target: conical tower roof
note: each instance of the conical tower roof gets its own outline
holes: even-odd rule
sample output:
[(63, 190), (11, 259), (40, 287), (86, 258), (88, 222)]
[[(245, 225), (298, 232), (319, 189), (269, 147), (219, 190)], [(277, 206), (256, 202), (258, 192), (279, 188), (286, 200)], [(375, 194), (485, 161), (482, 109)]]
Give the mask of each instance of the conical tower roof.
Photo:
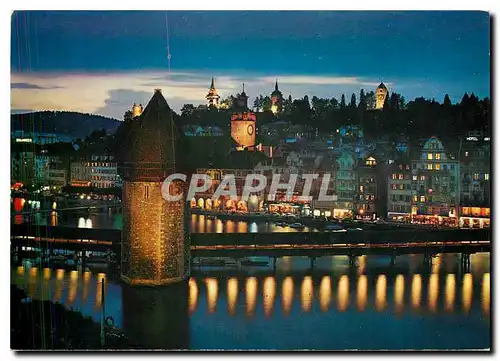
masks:
[(381, 82), (381, 84), (376, 88), (379, 89), (383, 89), (387, 90), (387, 89), (383, 82)]
[(130, 180), (163, 181), (166, 176), (176, 171), (176, 162), (178, 141), (180, 136), (178, 128), (173, 119), (174, 114), (162, 94), (160, 89), (156, 89), (154, 94), (139, 118), (132, 121), (127, 124), (123, 124), (119, 128), (125, 127), (119, 133), (123, 140), (121, 141), (119, 153), (122, 155), (119, 160), (122, 170), (122, 178)]

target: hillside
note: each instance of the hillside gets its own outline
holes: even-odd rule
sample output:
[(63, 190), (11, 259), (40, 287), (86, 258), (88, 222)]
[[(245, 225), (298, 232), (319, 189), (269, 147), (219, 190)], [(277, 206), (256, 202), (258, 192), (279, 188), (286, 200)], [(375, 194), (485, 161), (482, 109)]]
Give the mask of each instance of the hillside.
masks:
[(121, 122), (115, 119), (109, 118), (103, 116), (91, 114), (85, 114), (76, 112), (56, 111), (44, 111), (39, 112), (20, 114), (11, 114), (11, 131), (17, 130), (53, 133), (63, 134), (71, 137), (84, 139), (88, 135), (94, 130), (100, 129), (104, 129), (109, 133), (114, 133)]

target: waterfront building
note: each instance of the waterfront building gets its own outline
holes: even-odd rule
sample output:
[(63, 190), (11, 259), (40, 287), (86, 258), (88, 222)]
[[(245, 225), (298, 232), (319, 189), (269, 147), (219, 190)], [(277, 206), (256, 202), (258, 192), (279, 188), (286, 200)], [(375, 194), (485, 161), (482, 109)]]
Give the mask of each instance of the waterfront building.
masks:
[(371, 154), (368, 157), (361, 159), (358, 163), (356, 168), (357, 172), (357, 193), (354, 206), (356, 218), (361, 219), (376, 219), (377, 215), (377, 211), (376, 207), (378, 199), (377, 178), (377, 161)]
[(353, 152), (347, 149), (342, 151), (337, 159), (337, 167), (335, 187), (335, 193), (339, 199), (336, 202), (333, 216), (336, 218), (346, 218), (353, 217), (354, 206), (354, 202), (357, 191), (357, 172), (356, 168), (357, 164), (357, 160)]
[(91, 187), (91, 169), (90, 162), (86, 161), (72, 161), (70, 167), (70, 182), (71, 186), (76, 187)]
[(458, 225), (459, 185), (460, 165), (458, 161), (450, 157), (447, 153), (443, 144), (438, 138), (434, 136), (425, 141), (420, 153), (420, 158), (412, 161), (412, 208), (411, 210), (412, 222), (422, 223)]
[(411, 219), (412, 177), (411, 162), (410, 158), (403, 154), (399, 157), (393, 163), (389, 165), (389, 172), (387, 176), (387, 219), (393, 221), (409, 222)]
[(485, 137), (481, 134), (477, 134), (467, 136), (462, 142), (460, 153), (460, 216), (459, 223), (460, 227), (481, 228), (490, 226), (491, 187), (490, 174), (491, 149), (490, 144), (490, 138)]
[(48, 165), (48, 174), (47, 179), (48, 185), (58, 190), (67, 185), (69, 176), (68, 178), (69, 173), (67, 163), (66, 161), (57, 156), (54, 156), (50, 158)]
[(375, 93), (376, 99), (376, 109), (383, 109), (384, 103), (388, 95), (388, 90), (386, 86), (382, 83), (376, 88), (376, 95)]

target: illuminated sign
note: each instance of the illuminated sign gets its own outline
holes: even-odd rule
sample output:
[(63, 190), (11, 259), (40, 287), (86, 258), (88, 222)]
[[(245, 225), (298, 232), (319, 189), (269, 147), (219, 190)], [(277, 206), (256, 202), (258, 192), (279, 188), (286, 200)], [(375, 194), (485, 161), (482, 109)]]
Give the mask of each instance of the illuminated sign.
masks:
[(16, 138), (16, 142), (25, 143), (32, 143), (32, 139), (30, 138)]

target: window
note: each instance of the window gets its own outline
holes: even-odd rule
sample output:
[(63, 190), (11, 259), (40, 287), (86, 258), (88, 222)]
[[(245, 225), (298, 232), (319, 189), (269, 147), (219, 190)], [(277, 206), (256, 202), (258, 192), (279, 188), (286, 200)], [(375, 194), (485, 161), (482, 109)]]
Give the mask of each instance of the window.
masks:
[(469, 152), (467, 150), (465, 153), (466, 158), (469, 154)]
[(425, 202), (425, 196), (420, 196), (420, 202)]
[(455, 166), (454, 168), (454, 164), (450, 164), (450, 170), (454, 170)]
[(399, 188), (400, 190), (404, 190), (404, 184), (400, 184)]
[(473, 179), (476, 180), (480, 179), (479, 178), (479, 173), (474, 173)]
[(484, 180), (487, 181), (489, 180), (489, 175), (490, 174), (486, 173), (484, 175)]
[(394, 174), (396, 173), (392, 174), (392, 179), (395, 180), (396, 178), (396, 174)]
[(413, 169), (416, 169), (417, 168), (417, 164), (415, 163), (413, 163), (412, 166)]
[(364, 187), (362, 184), (360, 187), (360, 192), (364, 192)]
[(428, 153), (427, 155), (427, 159), (429, 160), (433, 160), (433, 154), (432, 153)]
[(398, 180), (399, 178), (399, 180), (403, 180), (404, 178), (403, 174), (399, 174)]
[(417, 195), (413, 196), (413, 201), (416, 202), (418, 201), (418, 197), (416, 196)]
[(447, 171), (445, 170), (447, 170), (447, 165), (445, 164), (443, 164), (443, 170)]
[(412, 179), (414, 180), (412, 181), (417, 181), (418, 180), (418, 176), (414, 175), (413, 175)]
[(436, 160), (440, 160), (441, 159), (440, 155), (442, 155), (440, 153), (436, 153), (435, 158)]
[(435, 164), (435, 168), (436, 170), (440, 170), (440, 164)]
[(421, 181), (425, 181), (425, 175), (422, 175), (420, 178)]
[(393, 190), (397, 190), (397, 184), (392, 184), (392, 188)]
[(428, 170), (432, 170), (433, 169), (433, 165), (429, 163), (428, 165), (427, 163), (427, 168)]

